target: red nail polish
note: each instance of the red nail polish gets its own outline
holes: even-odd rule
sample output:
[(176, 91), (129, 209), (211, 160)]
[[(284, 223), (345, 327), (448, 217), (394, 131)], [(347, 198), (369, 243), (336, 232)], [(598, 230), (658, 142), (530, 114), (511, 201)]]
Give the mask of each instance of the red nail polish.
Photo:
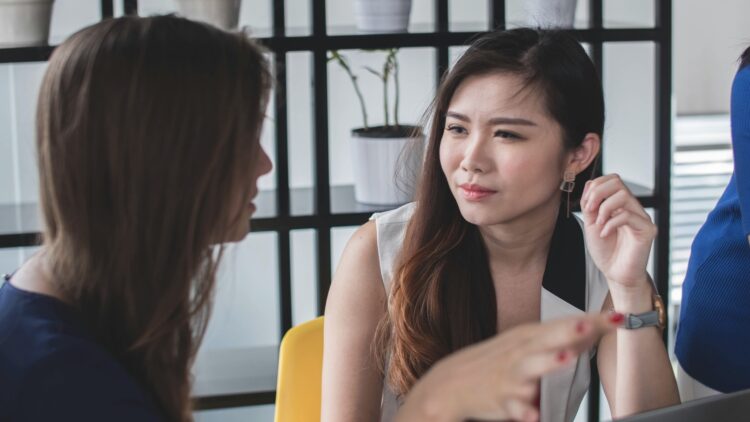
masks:
[(568, 355), (566, 351), (560, 351), (559, 353), (558, 351), (557, 358), (558, 362), (563, 362), (567, 359)]
[(576, 332), (579, 333), (579, 334), (584, 332), (586, 328), (586, 324), (585, 321), (579, 321), (576, 326)]
[(610, 321), (615, 324), (620, 324), (624, 321), (625, 317), (623, 314), (615, 312), (616, 313), (614, 313), (610, 315)]

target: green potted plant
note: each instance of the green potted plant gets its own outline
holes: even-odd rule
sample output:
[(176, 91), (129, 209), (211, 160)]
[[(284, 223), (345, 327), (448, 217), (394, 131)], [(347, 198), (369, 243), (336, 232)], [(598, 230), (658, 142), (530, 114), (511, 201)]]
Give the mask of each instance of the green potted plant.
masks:
[[(359, 78), (345, 56), (335, 50), (330, 53), (329, 60), (337, 63), (348, 75), (358, 99), (362, 114), (363, 126), (351, 130), (351, 149), (356, 201), (361, 203), (380, 205), (396, 205), (406, 203), (413, 199), (416, 177), (419, 173), (423, 156), (425, 138), (420, 127), (413, 125), (404, 125), (399, 122), (399, 99), (400, 91), (398, 73), (397, 49), (385, 50), (386, 55), (382, 68), (378, 70), (368, 67), (363, 68), (379, 79), (383, 87), (383, 99), (384, 125), (371, 126), (368, 117), (366, 103), (359, 86)], [(394, 88), (393, 113), (390, 112), (389, 86), (392, 79)]]

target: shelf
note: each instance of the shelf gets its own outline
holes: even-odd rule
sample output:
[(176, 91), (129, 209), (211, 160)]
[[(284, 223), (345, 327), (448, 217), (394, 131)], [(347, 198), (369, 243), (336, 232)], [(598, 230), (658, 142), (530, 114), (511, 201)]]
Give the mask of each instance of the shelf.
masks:
[(0, 63), (11, 63), (34, 62), (42, 62), (48, 60), (56, 46), (34, 46), (32, 47), (24, 47), (0, 48)]
[[(313, 188), (299, 188), (290, 190), (291, 216), (282, 217), (277, 215), (276, 202), (276, 191), (266, 190), (261, 191), (255, 201), (257, 208), (251, 224), (251, 232), (275, 231), (285, 229), (290, 230), (316, 228), (325, 228), (360, 225), (366, 222), (372, 213), (386, 211), (399, 205), (377, 206), (355, 202), (353, 185), (331, 186), (330, 194), (331, 202), (330, 206), (331, 214), (323, 216), (315, 215), (315, 192)], [(37, 203), (0, 205), (0, 248), (23, 247), (38, 245), (41, 225)], [(652, 190), (631, 182), (625, 182), (631, 191), (638, 197), (644, 207), (653, 209), (657, 204)]]
[(195, 381), (193, 385), (193, 395), (196, 402), (196, 410), (207, 410), (212, 409), (274, 403), (277, 377), (278, 359), (278, 345), (248, 348), (207, 350), (200, 352), (197, 357), (193, 370)]
[[(351, 35), (366, 36), (388, 34), (393, 34), (391, 33), (381, 33), (360, 31), (355, 25), (329, 25), (326, 31), (328, 36), (342, 36)], [(436, 27), (434, 23), (411, 23), (408, 27), (407, 31), (398, 34), (408, 34), (429, 33), (434, 34), (436, 30)]]
[[(321, 35), (273, 37), (273, 36), (257, 37), (258, 40), (276, 53), (301, 51), (348, 49), (372, 49), (420, 47), (438, 47), (448, 45), (464, 45), (472, 39), (486, 32), (484, 31), (467, 31), (461, 32), (432, 33), (428, 32), (369, 34)], [(593, 42), (597, 41), (614, 42), (661, 41), (663, 36), (657, 28), (624, 28), (608, 29), (601, 29), (573, 29), (568, 31), (581, 42)], [(38, 62), (47, 60), (56, 46), (39, 46), (0, 49), (0, 63)]]
[[(394, 208), (398, 206), (383, 206), (358, 203), (354, 197), (354, 189), (352, 185), (330, 186), (330, 206), (332, 214), (369, 214)], [(315, 214), (315, 188), (292, 188), (290, 192), (290, 212), (293, 217), (306, 216), (311, 216)], [(257, 206), (257, 210), (253, 217), (254, 220), (273, 219), (277, 217), (276, 196), (276, 191), (268, 190), (261, 190), (254, 202)]]

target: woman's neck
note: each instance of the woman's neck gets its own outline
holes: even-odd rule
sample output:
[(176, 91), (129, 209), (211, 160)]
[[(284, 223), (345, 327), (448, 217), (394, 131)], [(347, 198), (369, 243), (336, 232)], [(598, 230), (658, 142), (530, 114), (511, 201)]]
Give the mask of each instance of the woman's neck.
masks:
[(11, 281), (12, 285), (17, 288), (26, 291), (40, 294), (50, 296), (64, 302), (69, 303), (61, 292), (53, 282), (44, 260), (44, 250), (35, 254), (18, 269), (13, 275)]
[(528, 268), (532, 268), (540, 265), (544, 266), (547, 257), (559, 210), (559, 203), (555, 202), (534, 209), (509, 222), (490, 226), (480, 226), (479, 229), (486, 245), (489, 263), (493, 269), (500, 269), (504, 272), (519, 273)]

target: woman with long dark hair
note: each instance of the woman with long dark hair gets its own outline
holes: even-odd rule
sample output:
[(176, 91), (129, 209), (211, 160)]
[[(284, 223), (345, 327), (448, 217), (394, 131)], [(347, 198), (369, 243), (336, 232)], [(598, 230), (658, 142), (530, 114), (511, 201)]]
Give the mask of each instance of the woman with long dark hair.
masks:
[[(604, 105), (601, 84), (593, 64), (581, 46), (565, 32), (518, 29), (488, 34), (475, 41), (442, 80), (432, 107), (427, 152), (415, 202), (389, 212), (377, 214), (351, 238), (331, 286), (326, 310), (323, 395), (324, 421), (349, 421), (354, 410), (366, 416), (357, 420), (391, 420), (402, 401), (436, 362), (452, 353), (526, 323), (611, 310), (627, 315), (625, 327), (603, 337), (595, 353), (604, 389), (615, 418), (679, 402), (671, 366), (662, 340), (663, 314), (646, 267), (656, 228), (647, 213), (616, 174), (590, 180), (599, 153), (604, 124)], [(523, 400), (527, 406), (538, 398), (542, 421), (572, 421), (589, 384), (591, 354), (583, 353), (572, 366), (536, 379)], [(465, 418), (503, 418), (502, 414), (477, 410)], [(571, 202), (580, 199), (583, 220), (570, 213)], [(453, 397), (478, 394), (465, 384)], [(444, 389), (450, 390), (454, 382), (446, 376)], [(477, 371), (488, 361), (476, 360)]]
[[(43, 233), (42, 249), (0, 287), (0, 421), (192, 421), (190, 367), (206, 326), (222, 247), (214, 245), (241, 240), (247, 234), (259, 177), (271, 170), (271, 162), (258, 141), (272, 80), (262, 49), (244, 36), (172, 16), (146, 18), (128, 17), (102, 21), (75, 34), (54, 50), (38, 96), (37, 141)], [(564, 364), (567, 357), (585, 350), (614, 325), (599, 315), (519, 328), (474, 349), (484, 356), (500, 356), (488, 364), (489, 374), (517, 372), (525, 378)], [(444, 414), (441, 377), (457, 370), (469, 382), (492, 381), (492, 377), (462, 370), (476, 357), (469, 351), (444, 362), (431, 378), (420, 383), (400, 414), (407, 420), (428, 419), (435, 411)], [(520, 350), (536, 352), (534, 360), (521, 355), (502, 356), (509, 345), (524, 345)], [(464, 407), (475, 408), (476, 399), (459, 401)], [(487, 399), (483, 403), (492, 411), (500, 406)]]

